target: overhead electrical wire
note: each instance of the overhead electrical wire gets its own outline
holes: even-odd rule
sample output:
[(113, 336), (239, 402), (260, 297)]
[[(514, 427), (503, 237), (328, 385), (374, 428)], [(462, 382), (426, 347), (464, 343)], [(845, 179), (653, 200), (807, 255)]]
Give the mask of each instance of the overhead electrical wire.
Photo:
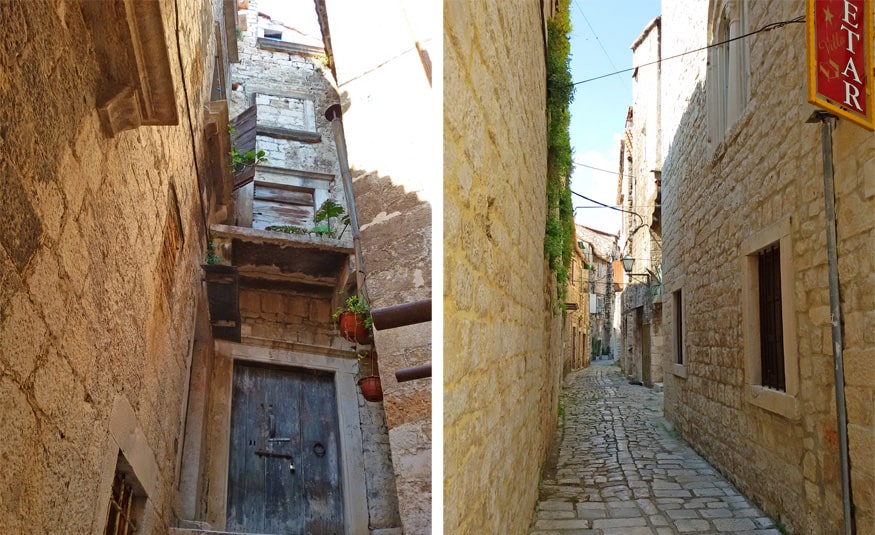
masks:
[[(780, 28), (790, 24), (805, 23), (805, 16), (801, 15), (791, 19), (767, 24), (754, 31), (703, 47), (656, 60), (606, 74), (572, 83), (573, 86), (636, 70), (638, 68), (662, 63), (664, 61), (699, 52), (758, 34)], [(572, 194), (604, 208), (634, 215), (644, 221), (640, 214), (600, 202), (571, 190)], [(573, 162), (574, 165), (613, 174), (617, 172), (591, 166), (577, 162)], [(589, 23), (581, 9), (585, 21)], [(579, 208), (596, 208), (594, 207), (574, 207)], [(624, 177), (631, 178), (630, 174)]]
[(644, 219), (641, 215), (635, 212), (627, 210), (622, 209), (616, 206), (609, 205), (593, 199), (578, 193), (572, 190), (569, 190), (572, 194), (601, 206), (602, 207), (611, 209), (617, 211), (634, 215), (638, 217), (643, 223)]
[(805, 22), (805, 16), (802, 15), (789, 20), (767, 24), (757, 30), (703, 47), (656, 60), (606, 74), (572, 83), (573, 86), (579, 85), (612, 76), (632, 71), (642, 67), (658, 64), (668, 60), (699, 52), (751, 36), (761, 33), (770, 31), (784, 26), (790, 24)]
[[(595, 167), (574, 161), (573, 160), (573, 165), (603, 172), (613, 174), (620, 174), (616, 171), (611, 171), (606, 169)], [(633, 175), (625, 174), (621, 176), (628, 178), (632, 178)]]
[[(616, 70), (617, 68), (601, 41), (590, 22), (583, 11), (578, 1), (574, 0), (574, 3), (595, 38), (597, 43), (601, 49), (609, 63), (612, 68)], [(626, 87), (620, 82), (624, 89)]]

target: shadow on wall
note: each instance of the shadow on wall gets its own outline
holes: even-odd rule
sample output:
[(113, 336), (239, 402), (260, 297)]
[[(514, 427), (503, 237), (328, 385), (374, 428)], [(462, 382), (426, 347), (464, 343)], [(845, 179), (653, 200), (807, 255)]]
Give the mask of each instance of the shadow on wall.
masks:
[(350, 172), (353, 178), (353, 187), (359, 224), (362, 235), (362, 248), (369, 295), (374, 302), (371, 307), (382, 307), (408, 303), (431, 298), (431, 203), (421, 199), (416, 192), (407, 192), (405, 187), (394, 183), (390, 177), (352, 168)]

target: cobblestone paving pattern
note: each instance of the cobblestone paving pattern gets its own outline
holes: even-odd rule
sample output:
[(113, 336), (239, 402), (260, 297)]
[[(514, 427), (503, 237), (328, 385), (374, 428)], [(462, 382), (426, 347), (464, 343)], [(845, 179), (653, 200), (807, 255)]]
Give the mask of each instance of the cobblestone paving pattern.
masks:
[(563, 425), (543, 475), (531, 535), (665, 535), (686, 533), (780, 535), (772, 520), (754, 506), (685, 442), (671, 433), (663, 414), (663, 394), (642, 386), (630, 385), (621, 375), (618, 366), (594, 364), (569, 376), (560, 396), (564, 412)]

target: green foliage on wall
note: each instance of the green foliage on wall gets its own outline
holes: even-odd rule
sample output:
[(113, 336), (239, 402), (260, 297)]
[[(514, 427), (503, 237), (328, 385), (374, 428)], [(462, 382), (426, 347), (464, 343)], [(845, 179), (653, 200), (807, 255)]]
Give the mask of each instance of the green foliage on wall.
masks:
[(551, 270), (556, 274), (558, 301), (564, 308), (567, 281), (575, 234), (575, 228), (569, 180), (572, 166), (572, 149), (568, 130), (570, 121), (569, 106), (573, 98), (574, 88), (569, 68), (570, 52), (570, 42), (568, 36), (571, 31), (569, 8), (570, 0), (559, 0), (555, 16), (548, 21), (547, 74), (548, 156), (546, 236), (544, 248)]

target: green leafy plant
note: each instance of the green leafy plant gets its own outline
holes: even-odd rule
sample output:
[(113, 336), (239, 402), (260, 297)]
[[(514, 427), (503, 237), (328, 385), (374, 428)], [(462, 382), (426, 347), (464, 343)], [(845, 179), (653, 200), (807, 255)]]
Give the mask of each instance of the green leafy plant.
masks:
[(318, 223), (324, 221), (326, 226), (330, 229), (331, 227), (331, 219), (339, 217), (345, 213), (344, 207), (332, 199), (326, 199), (316, 212), (314, 220)]
[(373, 325), (369, 307), (367, 303), (363, 297), (359, 295), (351, 295), (345, 299), (343, 306), (337, 308), (337, 309), (332, 315), (332, 319), (338, 321), (341, 314), (348, 312), (364, 316), (364, 324), (366, 328), (371, 329)]
[(231, 135), (233, 135), (235, 131), (235, 128), (233, 124), (232, 123), (228, 123), (227, 126), (228, 133)]
[(266, 230), (282, 232), (294, 234), (314, 234), (321, 237), (327, 236), (334, 237), (336, 232), (331, 225), (331, 219), (339, 219), (344, 225), (343, 229), (335, 236), (339, 239), (343, 234), (350, 223), (349, 215), (345, 213), (344, 207), (331, 199), (327, 199), (316, 212), (314, 220), (318, 224), (308, 230), (292, 225), (272, 225), (265, 228)]
[(571, 31), (569, 0), (559, 0), (555, 16), (548, 21), (547, 72), (548, 155), (547, 182), (547, 216), (544, 249), (550, 268), (556, 275), (557, 287), (557, 303), (564, 308), (565, 293), (575, 234), (575, 229), (569, 181), (572, 167), (572, 151), (568, 129), (570, 122), (569, 105), (573, 98), (574, 89), (569, 68), (570, 50), (569, 35)]
[(214, 265), (219, 264), (221, 259), (218, 255), (215, 250), (214, 244), (211, 240), (209, 243), (208, 241), (207, 252), (205, 262), (208, 265)]
[(245, 153), (240, 153), (236, 147), (232, 147), (231, 154), (233, 170), (238, 171), (246, 167), (260, 164), (267, 161), (266, 153), (262, 150), (257, 151), (248, 151)]
[[(320, 236), (329, 236), (339, 238), (343, 235), (350, 223), (350, 219), (343, 206), (332, 199), (328, 199), (316, 210), (314, 221), (319, 224), (310, 229), (310, 233)], [(339, 234), (332, 228), (331, 219), (339, 219), (345, 225)]]
[(292, 225), (273, 225), (265, 227), (265, 230), (285, 233), (303, 235), (311, 233), (306, 229)]
[(310, 229), (309, 233), (318, 235), (319, 236), (331, 236), (333, 233), (329, 226), (325, 224), (315, 226), (311, 229)]
[(243, 32), (241, 27), (237, 26), (235, 29), (236, 32), (236, 36), (237, 40), (242, 40), (243, 36)]

